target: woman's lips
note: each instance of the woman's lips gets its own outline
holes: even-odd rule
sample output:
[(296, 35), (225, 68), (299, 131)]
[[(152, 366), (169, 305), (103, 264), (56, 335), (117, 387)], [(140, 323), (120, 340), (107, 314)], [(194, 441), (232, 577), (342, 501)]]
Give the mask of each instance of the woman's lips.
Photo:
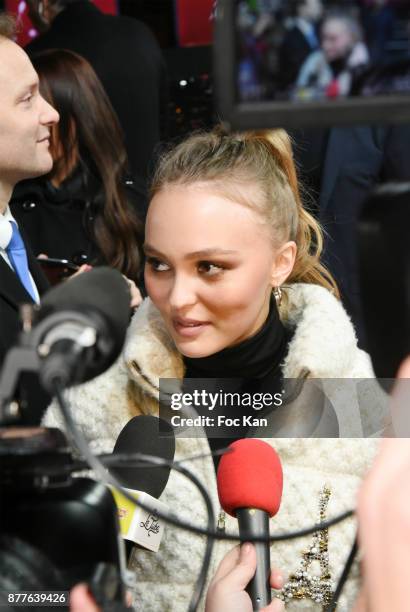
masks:
[(197, 321), (193, 320), (176, 318), (172, 320), (173, 326), (176, 332), (180, 335), (186, 337), (194, 337), (198, 335), (202, 332), (204, 328), (211, 324), (208, 322)]

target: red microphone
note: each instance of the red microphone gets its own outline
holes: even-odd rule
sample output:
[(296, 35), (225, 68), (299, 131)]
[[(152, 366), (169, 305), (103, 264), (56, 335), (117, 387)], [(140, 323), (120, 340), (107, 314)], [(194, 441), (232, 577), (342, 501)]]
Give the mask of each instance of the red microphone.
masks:
[[(281, 464), (278, 454), (271, 446), (262, 440), (249, 438), (235, 441), (228, 447), (233, 450), (223, 455), (219, 464), (217, 476), (218, 493), (221, 505), (226, 512), (238, 519), (240, 536), (242, 543), (251, 536), (260, 536), (269, 537), (269, 518), (273, 516), (278, 512), (281, 500), (283, 484), (283, 476)], [(255, 574), (247, 587), (247, 591), (251, 598), (254, 610), (259, 610), (271, 602), (270, 575), (270, 547), (269, 542), (255, 543), (257, 562)]]

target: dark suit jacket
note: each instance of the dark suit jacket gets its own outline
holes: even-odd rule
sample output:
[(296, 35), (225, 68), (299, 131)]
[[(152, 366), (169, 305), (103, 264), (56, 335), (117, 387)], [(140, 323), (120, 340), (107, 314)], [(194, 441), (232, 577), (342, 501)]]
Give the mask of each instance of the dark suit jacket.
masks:
[[(20, 329), (19, 314), (19, 304), (24, 303), (33, 303), (32, 298), (27, 292), (17, 276), (0, 255), (0, 370), (7, 352), (14, 345), (17, 340)], [(25, 414), (30, 413), (30, 417), (26, 419), (26, 423), (33, 424), (37, 423), (49, 400), (48, 396), (43, 392), (38, 383), (35, 375), (25, 375), (21, 385), (22, 394), (30, 404)], [(30, 249), (27, 246), (27, 253), (30, 272), (37, 287), (40, 297), (48, 288), (48, 282), (43, 274)]]
[(282, 87), (288, 87), (295, 82), (301, 67), (306, 59), (313, 50), (311, 46), (302, 32), (296, 25), (292, 29), (287, 32), (281, 45), (279, 51), (280, 77), (280, 83)]
[(126, 145), (132, 173), (146, 177), (147, 169), (155, 147), (160, 139), (160, 102), (166, 100), (166, 89), (165, 66), (159, 46), (154, 36), (147, 26), (133, 18), (108, 15), (101, 13), (92, 3), (82, 0), (68, 6), (54, 19), (49, 30), (30, 43), (26, 49), (30, 56), (37, 52), (52, 48), (65, 48), (80, 54), (90, 62), (101, 81), (116, 112), (125, 135)]
[(325, 230), (325, 248), (323, 260), (338, 282), (346, 309), (353, 319), (361, 346), (366, 348), (366, 341), (360, 294), (357, 227), (360, 214), (365, 200), (374, 187), (379, 183), (390, 181), (410, 181), (410, 125), (398, 125), (389, 127), (380, 127), (360, 126), (344, 128), (331, 128), (324, 160), (319, 206), (319, 218)]

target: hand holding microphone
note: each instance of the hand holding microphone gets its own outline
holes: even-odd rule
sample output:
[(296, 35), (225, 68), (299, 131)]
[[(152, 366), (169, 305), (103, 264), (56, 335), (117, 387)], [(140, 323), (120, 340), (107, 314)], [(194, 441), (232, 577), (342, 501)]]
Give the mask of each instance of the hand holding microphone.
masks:
[[(208, 589), (205, 612), (252, 612), (252, 602), (244, 589), (256, 570), (256, 555), (253, 545), (248, 543), (230, 550), (221, 562), (215, 575)], [(96, 603), (85, 584), (79, 584), (74, 587), (70, 594), (70, 612), (101, 612), (101, 608)], [(280, 600), (276, 599), (260, 612), (280, 612), (284, 611), (284, 603)], [(281, 573), (274, 570), (271, 574), (270, 583), (273, 588), (281, 588), (283, 584), (283, 578)]]
[[(283, 477), (281, 464), (278, 455), (270, 445), (258, 439), (249, 438), (238, 440), (229, 446), (233, 451), (226, 454), (221, 458), (218, 469), (217, 480), (220, 503), (225, 511), (238, 519), (241, 541), (245, 542), (251, 536), (269, 536), (269, 518), (275, 515), (279, 509), (283, 485)], [(256, 559), (256, 570), (247, 588), (254, 610), (261, 610), (271, 602), (270, 581), (270, 547), (268, 542), (255, 543)]]
[[(206, 601), (206, 612), (253, 612), (252, 601), (245, 589), (255, 573), (257, 560), (255, 547), (249, 542), (231, 549), (220, 563), (216, 573), (211, 582), (208, 591)], [(277, 589), (283, 588), (284, 580), (281, 572), (273, 569), (270, 575), (270, 587)], [(268, 606), (260, 608), (260, 612), (281, 612), (285, 609), (282, 600), (274, 599)]]
[(101, 612), (99, 607), (90, 593), (87, 584), (79, 584), (74, 587), (70, 593), (70, 612)]
[[(78, 583), (70, 592), (70, 605), (69, 612), (103, 612), (100, 606), (98, 605), (90, 592), (88, 585), (84, 583)], [(128, 611), (133, 612), (134, 608), (131, 607), (131, 596), (128, 592), (127, 597), (127, 606), (116, 606), (112, 604), (110, 608), (111, 612), (124, 612)]]
[[(244, 589), (255, 572), (256, 564), (256, 555), (253, 545), (248, 543), (230, 550), (221, 562), (215, 575), (212, 580), (208, 590), (206, 601), (206, 612), (252, 612), (252, 602)], [(80, 584), (75, 586), (70, 593), (70, 612), (101, 612), (101, 608), (96, 603), (85, 584)], [(281, 572), (273, 570), (271, 574), (270, 583), (273, 588), (281, 588), (283, 584), (283, 578)], [(283, 602), (276, 599), (260, 612), (281, 612), (285, 609)]]

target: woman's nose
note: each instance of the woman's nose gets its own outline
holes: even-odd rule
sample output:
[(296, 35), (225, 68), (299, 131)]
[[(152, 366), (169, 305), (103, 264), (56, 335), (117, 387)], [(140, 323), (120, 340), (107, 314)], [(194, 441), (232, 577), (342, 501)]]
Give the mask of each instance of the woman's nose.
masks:
[(172, 308), (176, 310), (180, 310), (195, 303), (197, 298), (196, 297), (195, 282), (185, 276), (177, 275), (174, 280), (169, 297), (169, 301)]

